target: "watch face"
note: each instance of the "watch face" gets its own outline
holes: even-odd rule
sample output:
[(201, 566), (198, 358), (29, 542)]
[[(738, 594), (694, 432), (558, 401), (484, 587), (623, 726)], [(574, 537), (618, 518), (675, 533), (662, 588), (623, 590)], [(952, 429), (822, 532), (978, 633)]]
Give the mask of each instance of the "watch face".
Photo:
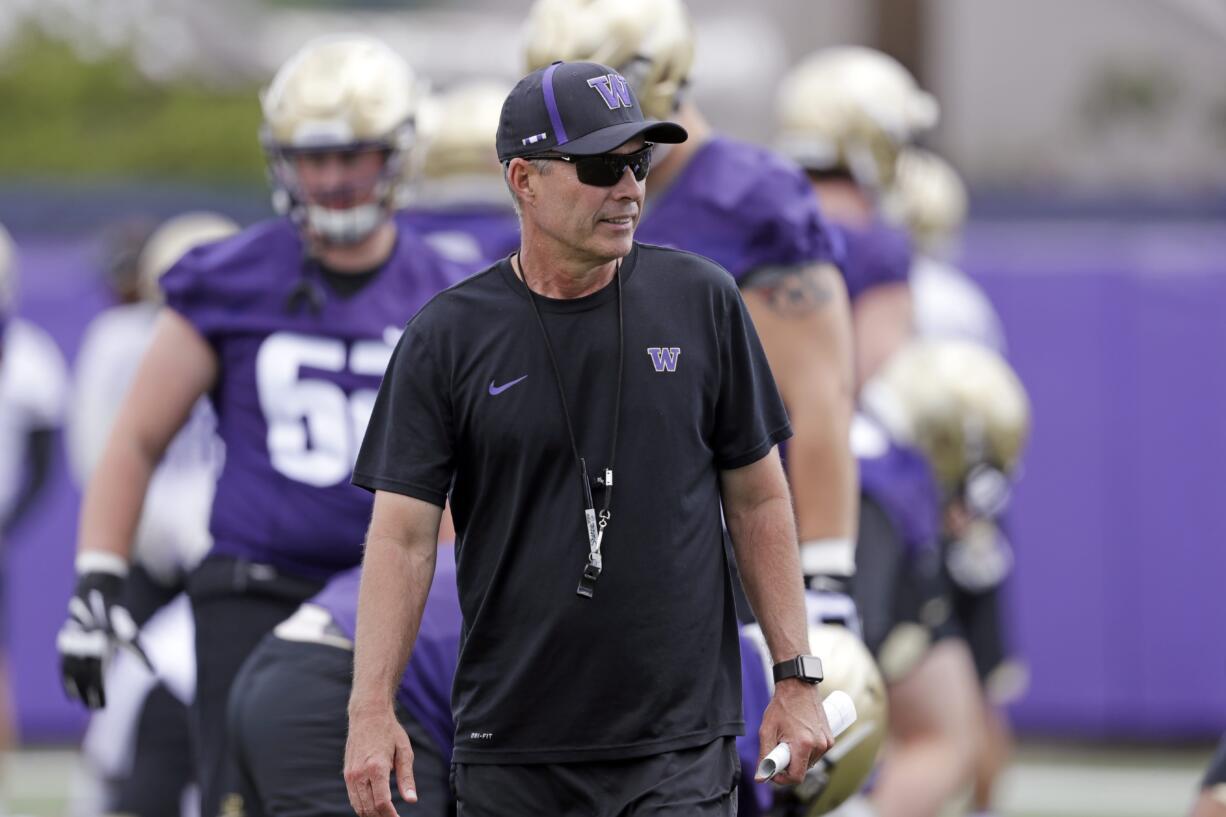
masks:
[(799, 656), (800, 671), (800, 675), (807, 679), (815, 679), (820, 680), (823, 676), (821, 662), (819, 658), (812, 656)]

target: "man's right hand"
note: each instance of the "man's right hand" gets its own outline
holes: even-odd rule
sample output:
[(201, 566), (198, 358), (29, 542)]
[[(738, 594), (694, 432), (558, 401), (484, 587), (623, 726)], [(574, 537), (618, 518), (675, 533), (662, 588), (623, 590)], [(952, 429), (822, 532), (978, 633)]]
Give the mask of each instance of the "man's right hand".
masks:
[(400, 794), (407, 803), (417, 802), (412, 766), (413, 751), (407, 734), (396, 718), (391, 707), (383, 707), (372, 713), (349, 713), (349, 730), (345, 753), (344, 776), (351, 805), (360, 817), (398, 817), (392, 802), (389, 778), (394, 769)]
[(69, 697), (79, 700), (91, 709), (104, 708), (103, 662), (109, 651), (116, 646), (128, 647), (152, 671), (152, 666), (140, 645), (136, 626), (131, 616), (120, 600), (127, 573), (126, 563), (118, 556), (99, 553), (84, 553), (77, 560), (78, 576), (76, 588), (68, 606), (68, 617), (57, 636), (57, 649), (60, 655), (62, 683)]

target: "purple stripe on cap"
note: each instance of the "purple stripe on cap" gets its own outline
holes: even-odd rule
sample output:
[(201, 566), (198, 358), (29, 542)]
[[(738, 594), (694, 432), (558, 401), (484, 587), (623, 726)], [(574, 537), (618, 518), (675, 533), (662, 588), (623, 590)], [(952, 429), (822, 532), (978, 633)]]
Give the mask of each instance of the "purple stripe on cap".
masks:
[(554, 63), (547, 68), (542, 78), (542, 88), (547, 109), (557, 138), (556, 144), (561, 145), (566, 143), (568, 139), (556, 102), (552, 81), (553, 75), (560, 63)]

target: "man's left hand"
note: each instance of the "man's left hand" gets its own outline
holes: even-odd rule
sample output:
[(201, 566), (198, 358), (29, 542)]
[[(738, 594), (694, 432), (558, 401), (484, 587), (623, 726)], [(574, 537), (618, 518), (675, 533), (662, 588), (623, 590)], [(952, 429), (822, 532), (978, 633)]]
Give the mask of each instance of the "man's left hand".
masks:
[(787, 769), (779, 772), (773, 779), (777, 784), (796, 785), (802, 782), (807, 772), (833, 745), (834, 740), (824, 712), (818, 687), (796, 679), (786, 679), (776, 685), (772, 698), (764, 713), (759, 733), (760, 745), (759, 763), (778, 743), (789, 743), (791, 761)]

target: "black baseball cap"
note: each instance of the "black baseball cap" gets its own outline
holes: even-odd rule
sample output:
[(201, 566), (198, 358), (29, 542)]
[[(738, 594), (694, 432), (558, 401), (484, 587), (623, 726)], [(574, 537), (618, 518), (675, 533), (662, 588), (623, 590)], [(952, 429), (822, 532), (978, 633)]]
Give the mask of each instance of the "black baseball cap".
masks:
[(514, 87), (503, 104), (497, 136), (497, 153), (500, 161), (551, 151), (580, 156), (605, 153), (640, 135), (653, 143), (681, 143), (689, 136), (680, 125), (670, 122), (644, 119), (639, 103), (628, 81), (613, 68), (593, 62), (556, 62), (524, 77)]

